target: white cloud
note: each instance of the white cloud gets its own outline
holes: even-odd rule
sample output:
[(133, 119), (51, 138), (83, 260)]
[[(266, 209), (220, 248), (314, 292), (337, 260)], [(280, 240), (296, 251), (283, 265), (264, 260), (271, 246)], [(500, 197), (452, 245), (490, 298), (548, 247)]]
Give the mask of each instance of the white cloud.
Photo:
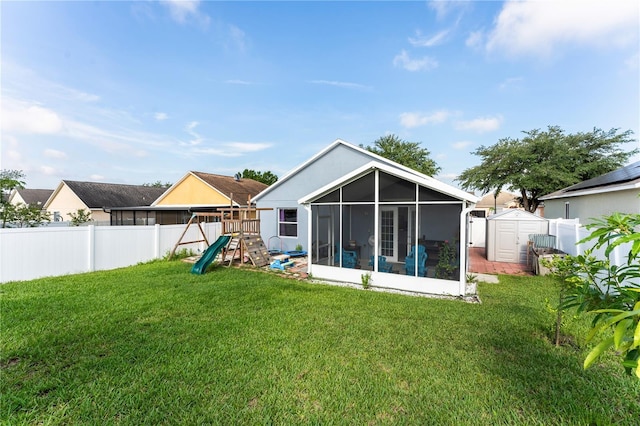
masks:
[(271, 148), (273, 144), (267, 143), (230, 142), (225, 142), (223, 143), (215, 144), (219, 147), (197, 147), (193, 149), (193, 152), (201, 154), (212, 155), (226, 157), (238, 157), (248, 153), (253, 153), (265, 150)]
[(188, 145), (193, 146), (201, 144), (204, 140), (202, 136), (194, 130), (199, 124), (197, 121), (193, 121), (189, 123), (188, 123), (186, 127), (185, 126), (185, 131), (193, 138), (188, 142), (185, 144)]
[(233, 80), (227, 80), (224, 82), (228, 84), (245, 85), (249, 85), (253, 84), (252, 82), (243, 80), (235, 79), (231, 79)]
[(415, 37), (411, 37), (408, 39), (410, 44), (417, 47), (432, 47), (441, 44), (446, 38), (449, 32), (448, 30), (444, 30), (432, 36), (425, 36), (418, 30)]
[(201, 1), (199, 0), (161, 0), (161, 3), (167, 6), (173, 19), (180, 24), (184, 24), (191, 18), (195, 19), (200, 24), (205, 26), (209, 24), (210, 19), (208, 15), (202, 13), (199, 9)]
[(105, 177), (103, 175), (93, 174), (92, 174), (88, 177), (93, 181), (101, 181), (105, 180)]
[(45, 165), (41, 165), (39, 169), (41, 173), (47, 176), (59, 176), (64, 174), (62, 170), (49, 166)]
[(154, 114), (154, 118), (158, 121), (163, 121), (168, 119), (169, 117), (167, 113), (161, 112), (157, 112)]
[(53, 134), (61, 132), (63, 128), (63, 122), (59, 115), (54, 111), (35, 104), (31, 104), (24, 102), (15, 101), (6, 97), (2, 103), (2, 127), (4, 132), (10, 132), (28, 134)]
[(245, 32), (239, 28), (234, 25), (230, 24), (229, 27), (229, 32), (228, 32), (232, 42), (240, 51), (244, 51), (246, 49), (247, 39)]
[(465, 42), (466, 47), (475, 48), (481, 47), (484, 42), (485, 35), (483, 31), (479, 30), (480, 31), (475, 31), (470, 33)]
[(506, 2), (495, 22), (495, 26), (487, 38), (486, 47), (487, 51), (504, 51), (512, 55), (529, 54), (540, 56), (548, 56), (561, 45), (623, 46), (638, 39), (639, 6), (637, 2), (626, 0), (612, 2), (600, 1), (546, 1), (526, 0), (514, 2)]
[(46, 149), (44, 152), (44, 156), (51, 158), (58, 159), (63, 159), (67, 158), (67, 154), (64, 152), (58, 150), (52, 149)]
[(506, 79), (499, 85), (499, 89), (502, 90), (518, 89), (521, 87), (521, 83), (525, 80), (521, 77), (512, 77)]
[(426, 56), (418, 59), (413, 59), (409, 57), (408, 53), (403, 49), (400, 54), (396, 55), (393, 61), (394, 66), (403, 68), (409, 71), (419, 71), (423, 70), (427, 71), (435, 68), (438, 66), (438, 62), (434, 59)]
[(503, 119), (501, 115), (493, 117), (482, 117), (471, 120), (465, 121), (460, 121), (456, 123), (456, 129), (461, 130), (467, 130), (474, 131), (478, 133), (482, 133), (497, 130), (501, 126)]
[(437, 124), (441, 123), (445, 121), (450, 117), (451, 113), (444, 110), (440, 110), (432, 113), (410, 112), (402, 113), (400, 116), (400, 122), (403, 127), (408, 128), (413, 128), (430, 124)]
[(465, 149), (474, 143), (471, 142), (469, 141), (460, 141), (455, 143), (451, 146), (456, 150), (460, 150)]
[(269, 148), (273, 145), (266, 143), (257, 143), (235, 142), (230, 142), (225, 144), (229, 148), (242, 153), (251, 152), (255, 152), (264, 150)]
[(364, 90), (371, 90), (371, 87), (363, 85), (356, 83), (336, 81), (322, 80), (313, 80), (309, 82), (313, 84), (327, 85), (345, 88), (351, 89)]

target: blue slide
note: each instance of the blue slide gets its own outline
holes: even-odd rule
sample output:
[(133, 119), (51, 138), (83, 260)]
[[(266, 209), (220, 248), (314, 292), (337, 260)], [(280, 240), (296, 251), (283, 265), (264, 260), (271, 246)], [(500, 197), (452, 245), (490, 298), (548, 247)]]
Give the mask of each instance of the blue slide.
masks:
[(218, 238), (216, 242), (208, 247), (205, 251), (201, 257), (194, 265), (191, 270), (191, 273), (198, 274), (204, 274), (208, 266), (214, 261), (220, 250), (226, 246), (231, 238), (231, 236), (227, 235), (223, 235)]

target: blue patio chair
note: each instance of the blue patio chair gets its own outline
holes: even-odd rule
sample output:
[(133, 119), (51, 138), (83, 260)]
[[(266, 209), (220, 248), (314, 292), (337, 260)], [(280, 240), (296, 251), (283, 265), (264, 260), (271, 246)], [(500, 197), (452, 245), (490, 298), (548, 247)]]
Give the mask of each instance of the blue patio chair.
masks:
[[(358, 259), (356, 251), (346, 250), (342, 249), (342, 267), (349, 268), (355, 268), (358, 263)], [(337, 266), (340, 262), (340, 254), (337, 250), (335, 258), (335, 263)]]
[[(378, 256), (378, 271), (382, 272), (386, 272), (390, 273), (393, 272), (393, 265), (390, 263), (388, 263), (385, 256)], [(373, 267), (374, 265), (374, 256), (370, 256), (370, 259), (368, 265)]]
[[(426, 250), (424, 246), (418, 244), (417, 248), (418, 270), (418, 276), (425, 277), (427, 272), (426, 264), (427, 256)], [(406, 275), (415, 276), (415, 269), (416, 249), (416, 245), (411, 248), (410, 254), (406, 256), (405, 265)]]

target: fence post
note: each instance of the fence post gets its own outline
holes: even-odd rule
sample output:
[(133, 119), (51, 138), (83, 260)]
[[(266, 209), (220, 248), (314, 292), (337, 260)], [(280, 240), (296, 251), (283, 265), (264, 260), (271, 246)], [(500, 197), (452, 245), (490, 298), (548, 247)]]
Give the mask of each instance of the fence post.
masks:
[(95, 271), (95, 225), (87, 225), (88, 239), (88, 272), (92, 272)]
[(155, 260), (160, 258), (160, 225), (155, 223), (154, 228), (154, 256)]
[(575, 240), (576, 242), (575, 247), (576, 245), (576, 255), (580, 255), (583, 253), (582, 250), (581, 244), (577, 243), (581, 240), (580, 235), (580, 224), (576, 222), (574, 225)]

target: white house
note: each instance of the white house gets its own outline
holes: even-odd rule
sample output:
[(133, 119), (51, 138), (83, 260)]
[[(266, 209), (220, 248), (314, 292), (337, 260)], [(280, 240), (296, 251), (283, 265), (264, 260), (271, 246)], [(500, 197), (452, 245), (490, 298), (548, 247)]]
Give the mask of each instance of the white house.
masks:
[(467, 234), (469, 213), (479, 198), (473, 195), (341, 140), (337, 140), (256, 196), (254, 200), (259, 208), (273, 208), (261, 214), (261, 233), (264, 241), (277, 237), (281, 242), (284, 250), (293, 250), (299, 243), (309, 254), (308, 272), (318, 278), (359, 284), (369, 275), (373, 286), (425, 293), (464, 296), (466, 291), (467, 251)]
[(640, 213), (640, 160), (616, 170), (565, 188), (539, 198), (545, 203), (545, 217), (551, 218), (578, 219), (582, 224), (587, 224), (593, 219), (616, 212), (627, 213)]

